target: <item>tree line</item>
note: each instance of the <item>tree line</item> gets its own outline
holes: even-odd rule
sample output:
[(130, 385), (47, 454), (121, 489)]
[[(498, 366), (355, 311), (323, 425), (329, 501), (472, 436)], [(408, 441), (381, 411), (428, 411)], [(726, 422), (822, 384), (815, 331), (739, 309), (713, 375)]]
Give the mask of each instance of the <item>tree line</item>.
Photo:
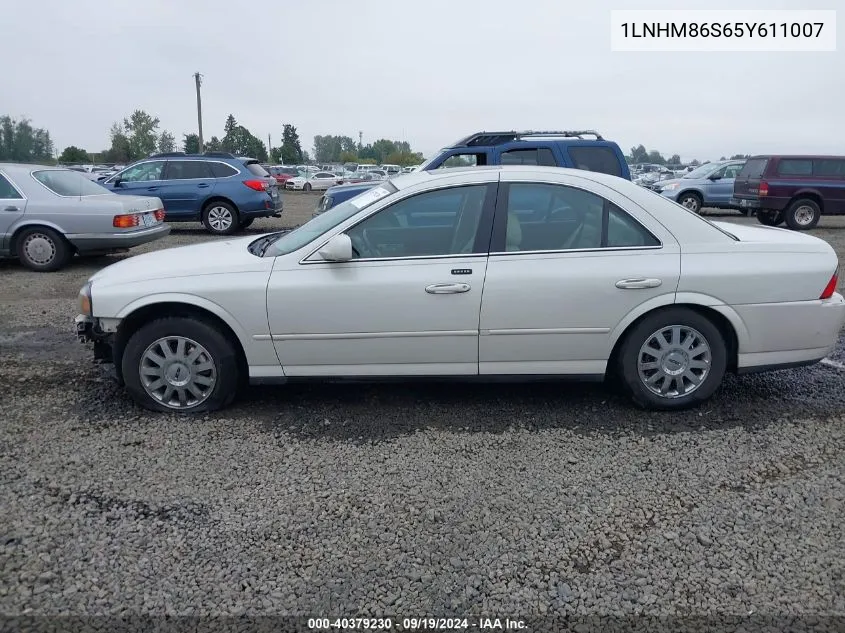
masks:
[[(630, 154), (625, 157), (627, 162), (630, 164), (646, 163), (664, 165), (678, 165), (682, 164), (680, 155), (674, 154), (666, 159), (658, 150), (647, 150), (645, 146), (641, 144), (631, 148)], [(730, 160), (746, 159), (751, 157), (747, 154), (735, 154), (730, 157)], [(697, 166), (703, 163), (696, 158), (688, 163), (693, 166)], [(729, 160), (724, 155), (719, 160)], [(706, 163), (710, 161), (702, 161)]]
[[(58, 162), (64, 164), (97, 163), (126, 164), (159, 153), (182, 151), (186, 153), (200, 153), (199, 138), (196, 133), (184, 133), (178, 147), (175, 135), (160, 127), (160, 119), (140, 109), (113, 123), (109, 130), (109, 147), (95, 153), (74, 145), (67, 146), (58, 157), (48, 130), (34, 127), (27, 118), (15, 119), (8, 115), (0, 116), (0, 160), (19, 162)], [(205, 140), (203, 150), (207, 152), (217, 151), (252, 157), (262, 162), (299, 164), (312, 162), (312, 155), (305, 151), (296, 128), (293, 124), (282, 124), (281, 144), (272, 148), (238, 122), (233, 114), (229, 114), (224, 122), (222, 139), (215, 135)], [(313, 158), (318, 163), (360, 162), (358, 163), (413, 165), (423, 161), (422, 155), (412, 151), (408, 142), (383, 139), (364, 145), (357, 143), (349, 136), (319, 135), (314, 137)]]
[[(180, 150), (189, 153), (199, 153), (199, 136), (194, 133), (183, 134), (179, 148), (174, 135), (167, 130), (160, 130), (160, 120), (139, 109), (112, 125), (109, 131), (110, 147), (93, 154), (76, 146), (65, 147), (57, 161), (66, 164), (99, 162), (103, 163), (126, 164), (153, 154)], [(264, 162), (299, 164), (311, 162), (312, 155), (303, 149), (296, 127), (292, 124), (282, 124), (281, 145), (271, 148), (238, 122), (233, 114), (229, 114), (224, 122), (223, 137), (213, 136), (204, 143), (203, 151), (223, 151), (242, 156), (249, 156)], [(313, 159), (318, 163), (347, 163), (415, 165), (423, 162), (423, 155), (413, 151), (407, 142), (382, 138), (365, 145), (346, 135), (316, 135), (313, 144)], [(29, 162), (54, 162), (55, 150), (49, 131), (34, 127), (28, 118), (13, 119), (10, 115), (1, 115), (0, 120), (0, 161)], [(626, 159), (630, 164), (651, 163), (663, 165), (681, 165), (681, 157), (677, 153), (666, 158), (658, 150), (648, 150), (641, 144), (632, 148)], [(749, 154), (733, 154), (730, 160), (748, 158)], [(696, 159), (688, 164), (697, 165), (702, 163)]]

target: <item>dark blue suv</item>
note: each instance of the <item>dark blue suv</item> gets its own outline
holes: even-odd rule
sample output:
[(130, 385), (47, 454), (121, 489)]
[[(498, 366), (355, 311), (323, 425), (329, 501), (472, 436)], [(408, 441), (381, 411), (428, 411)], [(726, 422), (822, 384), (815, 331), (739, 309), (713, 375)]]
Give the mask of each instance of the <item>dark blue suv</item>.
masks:
[[(434, 157), (423, 163), (418, 170), (429, 170), (441, 168), (494, 165), (535, 165), (582, 169), (610, 174), (630, 180), (631, 175), (623, 153), (615, 142), (606, 140), (597, 132), (592, 130), (577, 131), (525, 131), (479, 132), (466, 137), (443, 149)], [(330, 188), (321, 199), (314, 214), (319, 214), (379, 183), (362, 183), (353, 185), (342, 185)]]
[(279, 217), (283, 208), (281, 193), (276, 181), (255, 159), (236, 157), (230, 153), (218, 152), (196, 155), (175, 152), (154, 155), (134, 163), (112, 176), (98, 183), (117, 194), (153, 196), (162, 199), (167, 221), (202, 221), (209, 232), (220, 235), (228, 235), (247, 227), (258, 217)]

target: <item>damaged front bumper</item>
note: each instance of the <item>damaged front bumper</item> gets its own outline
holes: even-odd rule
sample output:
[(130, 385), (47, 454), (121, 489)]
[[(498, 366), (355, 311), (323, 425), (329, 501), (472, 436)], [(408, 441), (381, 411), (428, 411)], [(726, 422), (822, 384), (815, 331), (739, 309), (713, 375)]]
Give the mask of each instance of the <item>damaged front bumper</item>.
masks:
[(92, 316), (80, 314), (74, 320), (77, 337), (82, 344), (93, 343), (95, 360), (104, 363), (113, 363), (113, 350), (114, 332), (107, 332), (103, 330), (98, 319)]

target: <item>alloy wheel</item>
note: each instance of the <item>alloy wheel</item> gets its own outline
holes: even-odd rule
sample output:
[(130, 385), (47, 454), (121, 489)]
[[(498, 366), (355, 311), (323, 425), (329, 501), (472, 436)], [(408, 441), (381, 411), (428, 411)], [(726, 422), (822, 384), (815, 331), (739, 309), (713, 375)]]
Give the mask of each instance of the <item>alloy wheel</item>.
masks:
[(154, 341), (141, 356), (139, 370), (141, 384), (148, 395), (166, 407), (174, 409), (189, 409), (197, 406), (206, 400), (211, 394), (217, 381), (217, 373), (214, 360), (206, 348), (190, 338), (179, 336), (167, 336)]
[(661, 328), (650, 335), (640, 349), (637, 360), (637, 368), (640, 379), (645, 387), (653, 393), (663, 398), (672, 399), (686, 396), (698, 389), (710, 373), (712, 358), (711, 348), (704, 336), (694, 328), (682, 325), (670, 325)]
[(215, 206), (209, 209), (207, 217), (208, 219), (208, 223), (214, 231), (223, 232), (229, 229), (232, 225), (234, 219), (230, 210), (223, 206)]

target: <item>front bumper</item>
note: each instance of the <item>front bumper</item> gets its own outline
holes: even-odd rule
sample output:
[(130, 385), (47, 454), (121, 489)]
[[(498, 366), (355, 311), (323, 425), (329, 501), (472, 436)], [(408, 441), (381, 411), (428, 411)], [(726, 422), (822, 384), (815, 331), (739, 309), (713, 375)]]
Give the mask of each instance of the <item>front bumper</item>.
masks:
[(66, 238), (81, 252), (123, 249), (138, 246), (167, 236), (172, 229), (164, 222), (149, 228), (122, 233), (98, 233), (66, 234)]
[(113, 363), (113, 349), (114, 333), (104, 332), (100, 327), (98, 319), (92, 316), (80, 314), (75, 317), (74, 322), (76, 334), (79, 342), (84, 344), (93, 343), (94, 347), (94, 360), (100, 362), (109, 363)]

